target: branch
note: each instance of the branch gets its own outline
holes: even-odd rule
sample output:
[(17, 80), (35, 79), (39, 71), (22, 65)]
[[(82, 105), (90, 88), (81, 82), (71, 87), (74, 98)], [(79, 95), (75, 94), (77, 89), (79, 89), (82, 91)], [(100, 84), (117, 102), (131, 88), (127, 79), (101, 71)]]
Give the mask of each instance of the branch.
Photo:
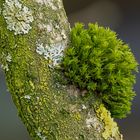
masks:
[(19, 116), (26, 126), (31, 137), (35, 140), (100, 140), (104, 139), (113, 140), (121, 140), (121, 134), (119, 133), (117, 125), (110, 116), (110, 113), (101, 105), (96, 104), (96, 98), (84, 98), (79, 95), (84, 95), (85, 91), (81, 91), (75, 87), (70, 85), (69, 86), (65, 84), (66, 81), (62, 74), (56, 70), (62, 60), (64, 48), (68, 47), (70, 27), (61, 0), (20, 0), (0, 0), (0, 9), (2, 9), (0, 19), (0, 52), (1, 54), (0, 58), (5, 74), (8, 87), (18, 111)]

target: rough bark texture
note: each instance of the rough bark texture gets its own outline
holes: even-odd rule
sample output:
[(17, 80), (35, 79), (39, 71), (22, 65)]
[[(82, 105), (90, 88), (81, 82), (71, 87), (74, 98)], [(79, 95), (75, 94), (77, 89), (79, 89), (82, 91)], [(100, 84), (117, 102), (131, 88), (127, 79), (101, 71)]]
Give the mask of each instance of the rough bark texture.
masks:
[(85, 97), (84, 95), (85, 91), (81, 91), (73, 86), (65, 84), (65, 79), (61, 73), (56, 70), (60, 62), (63, 55), (63, 50), (68, 46), (70, 29), (65, 12), (63, 8), (62, 0), (0, 0), (0, 59), (3, 69), (4, 69), (8, 87), (18, 111), (19, 116), (27, 128), (29, 133), (33, 140), (101, 140), (105, 139), (112, 140), (121, 140), (122, 138), (121, 134), (119, 133), (117, 125), (110, 116), (110, 113), (103, 107), (105, 106), (98, 104), (95, 97)]

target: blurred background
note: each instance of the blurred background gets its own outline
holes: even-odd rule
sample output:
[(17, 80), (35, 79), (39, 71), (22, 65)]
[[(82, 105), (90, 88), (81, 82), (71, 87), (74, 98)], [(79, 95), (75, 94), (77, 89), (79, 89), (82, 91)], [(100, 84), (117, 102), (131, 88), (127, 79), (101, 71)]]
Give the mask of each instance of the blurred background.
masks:
[[(139, 45), (140, 43), (140, 0), (74, 0), (72, 1), (68, 0), (64, 0), (64, 2), (65, 8), (72, 27), (75, 22), (82, 22), (86, 24), (90, 22), (98, 22), (99, 24), (110, 28), (117, 32), (118, 36), (122, 39), (127, 43), (129, 44), (138, 62), (140, 63), (140, 49)], [(7, 88), (5, 82), (4, 75), (1, 69), (0, 70), (0, 140), (30, 140), (26, 129), (20, 120), (17, 115), (16, 109), (11, 99), (11, 97), (7, 90)], [(137, 77), (137, 83), (134, 88), (137, 94), (133, 102), (132, 111), (131, 115), (129, 115), (126, 119), (118, 120), (117, 121), (119, 125), (121, 131), (124, 136), (124, 140), (140, 140), (140, 108), (139, 110), (140, 102), (140, 93), (139, 89), (140, 81), (140, 74), (138, 74)]]

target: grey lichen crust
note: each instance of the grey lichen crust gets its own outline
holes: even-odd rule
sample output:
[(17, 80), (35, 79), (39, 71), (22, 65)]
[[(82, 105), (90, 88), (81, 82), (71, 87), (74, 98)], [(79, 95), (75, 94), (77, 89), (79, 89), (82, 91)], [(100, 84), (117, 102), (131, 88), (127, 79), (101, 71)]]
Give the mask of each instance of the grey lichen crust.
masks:
[[(36, 52), (40, 55), (41, 55), (47, 60), (48, 64), (49, 67), (53, 68), (59, 66), (59, 65), (61, 62), (65, 48), (67, 47), (67, 32), (64, 27), (65, 23), (67, 27), (67, 23), (68, 24), (66, 19), (64, 18), (65, 16), (62, 5), (61, 0), (34, 0), (36, 4), (40, 6), (39, 10), (37, 14), (37, 18), (36, 20), (37, 24), (37, 28), (39, 32), (42, 32), (41, 36), (36, 42)], [(42, 11), (42, 7), (45, 7), (49, 10), (47, 11), (52, 11), (52, 13), (51, 18), (47, 18), (45, 20), (44, 17), (49, 14), (47, 14)], [(47, 42), (45, 41), (47, 36), (48, 39)], [(40, 22), (41, 21), (43, 22)]]
[(60, 64), (64, 54), (64, 49), (66, 48), (66, 44), (61, 42), (58, 42), (58, 43), (47, 45), (45, 47), (43, 43), (37, 43), (37, 45), (36, 52), (41, 55), (43, 55), (45, 59), (49, 60), (49, 66), (53, 68), (54, 67), (58, 66)]
[[(11, 28), (10, 23), (15, 22), (14, 16), (4, 14), (6, 11), (6, 6), (12, 3), (12, 0), (5, 0), (5, 4), (1, 4), (4, 1), (0, 0), (0, 7), (4, 9), (3, 13), (4, 17), (0, 15), (0, 60), (3, 66), (7, 66), (5, 69), (7, 84), (10, 92), (17, 107), (19, 115), (27, 128), (29, 133), (33, 140), (105, 140), (121, 140), (121, 136), (116, 125), (115, 128), (111, 125), (113, 121), (104, 107), (97, 106), (97, 111), (94, 106), (96, 103), (96, 99), (92, 98), (80, 97), (86, 93), (86, 91), (81, 91), (75, 87), (70, 85), (69, 86), (65, 84), (65, 77), (55, 69), (60, 63), (62, 59), (64, 50), (68, 46), (69, 40), (69, 35), (70, 29), (65, 12), (63, 8), (62, 0), (23, 0), (21, 8), (22, 14), (25, 5), (31, 9), (33, 9), (34, 17), (34, 21), (32, 29), (20, 28), (16, 28), (17, 23)], [(32, 26), (30, 24), (33, 20), (32, 14), (29, 14), (31, 19), (27, 22), (25, 17), (23, 21), (28, 24), (27, 26)], [(20, 5), (19, 0), (13, 0), (13, 4), (13, 8), (18, 9), (16, 4)], [(26, 34), (25, 36), (15, 36), (15, 34)], [(18, 25), (22, 25), (19, 19), (17, 19)], [(15, 32), (9, 32), (9, 28)], [(10, 20), (8, 21), (6, 17), (10, 17)], [(29, 8), (26, 13), (30, 13)], [(9, 24), (9, 22), (12, 18), (12, 20)], [(7, 25), (9, 26), (7, 30)], [(30, 30), (30, 32), (26, 32)]]
[(25, 6), (18, 0), (5, 0), (4, 7), (3, 5), (4, 10), (3, 11), (3, 15), (6, 21), (7, 25), (7, 29), (11, 30), (9, 31), (14, 31), (14, 33), (15, 35), (20, 34), (27, 34), (31, 28), (32, 28), (30, 24), (33, 22), (33, 17), (32, 12), (29, 8)]

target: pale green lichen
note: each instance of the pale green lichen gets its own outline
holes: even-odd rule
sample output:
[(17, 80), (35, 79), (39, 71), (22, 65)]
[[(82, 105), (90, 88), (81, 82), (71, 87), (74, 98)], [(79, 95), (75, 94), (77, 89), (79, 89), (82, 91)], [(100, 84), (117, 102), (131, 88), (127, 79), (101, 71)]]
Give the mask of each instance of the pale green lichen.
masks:
[(65, 44), (60, 42), (61, 43), (51, 44), (50, 46), (46, 45), (46, 47), (42, 42), (41, 44), (37, 43), (37, 45), (36, 52), (41, 55), (43, 55), (45, 59), (49, 60), (49, 66), (52, 67), (58, 66), (61, 62), (62, 58), (63, 58), (64, 50), (66, 47), (66, 45)]
[(33, 18), (32, 11), (27, 7), (23, 5), (20, 1), (16, 0), (5, 0), (5, 3), (3, 5), (4, 10), (3, 11), (3, 15), (6, 21), (7, 25), (7, 29), (11, 30), (9, 31), (14, 31), (14, 33), (15, 35), (20, 34), (27, 34), (31, 28), (32, 28), (30, 24), (32, 23), (34, 19)]
[(102, 134), (103, 138), (107, 140), (108, 138), (113, 137), (117, 137), (115, 136), (119, 134), (119, 132), (118, 127), (116, 121), (115, 123), (112, 117), (111, 119), (111, 115), (109, 111), (105, 108), (103, 104), (101, 104), (97, 110), (96, 109), (97, 115), (102, 122), (103, 120), (104, 126), (104, 130)]

